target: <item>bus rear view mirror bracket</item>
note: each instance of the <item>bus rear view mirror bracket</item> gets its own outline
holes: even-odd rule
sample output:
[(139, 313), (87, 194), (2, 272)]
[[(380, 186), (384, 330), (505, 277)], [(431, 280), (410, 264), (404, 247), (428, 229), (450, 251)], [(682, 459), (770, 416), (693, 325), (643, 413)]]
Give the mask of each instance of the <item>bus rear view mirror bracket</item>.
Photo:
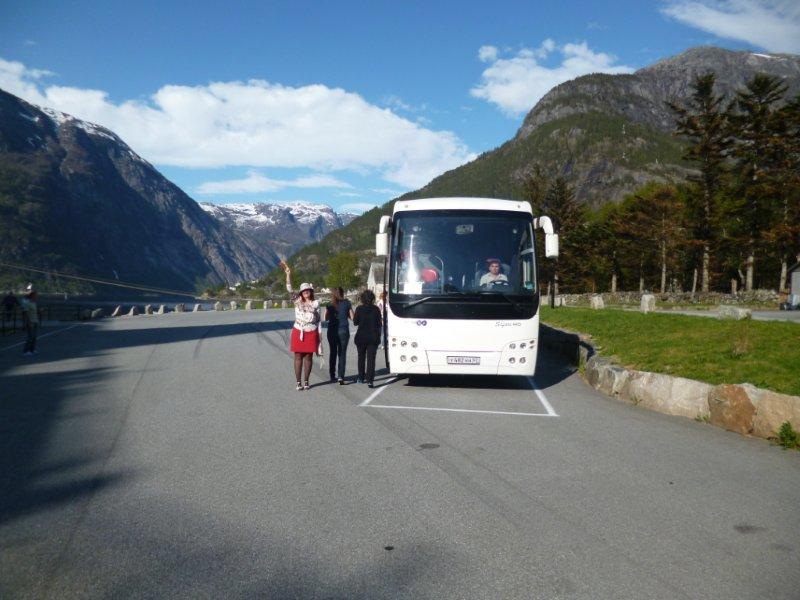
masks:
[(534, 219), (534, 228), (541, 229), (545, 232), (545, 258), (557, 258), (559, 254), (559, 240), (558, 236), (555, 232), (550, 218), (546, 216), (542, 216)]
[(378, 233), (376, 234), (375, 243), (375, 250), (376, 256), (387, 256), (389, 253), (389, 238), (388, 231), (391, 217), (387, 215), (384, 215), (380, 217)]

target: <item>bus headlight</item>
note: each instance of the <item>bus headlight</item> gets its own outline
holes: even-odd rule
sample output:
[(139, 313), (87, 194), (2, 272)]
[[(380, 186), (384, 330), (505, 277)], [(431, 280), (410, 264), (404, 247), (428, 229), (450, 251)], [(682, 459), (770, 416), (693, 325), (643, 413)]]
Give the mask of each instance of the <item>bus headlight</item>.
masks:
[(514, 349), (516, 348), (516, 344), (515, 343), (511, 343), (509, 346), (509, 348), (513, 350)]
[(400, 342), (400, 346), (403, 347), (405, 347), (407, 345), (407, 341), (404, 340)]
[(510, 364), (514, 364), (516, 361), (514, 360), (516, 359), (512, 357), (508, 359)]
[(411, 362), (417, 362), (417, 357), (415, 356), (411, 356)]
[(523, 357), (521, 357), (519, 361), (522, 365), (523, 364), (526, 362), (526, 359)]
[(522, 349), (526, 348), (526, 344), (527, 343), (523, 342), (521, 343), (520, 344), (520, 349)]
[(400, 358), (401, 362), (405, 362), (406, 361), (406, 357), (405, 355), (401, 355)]
[(412, 341), (411, 343), (411, 347), (413, 348), (417, 348), (418, 346), (417, 342)]

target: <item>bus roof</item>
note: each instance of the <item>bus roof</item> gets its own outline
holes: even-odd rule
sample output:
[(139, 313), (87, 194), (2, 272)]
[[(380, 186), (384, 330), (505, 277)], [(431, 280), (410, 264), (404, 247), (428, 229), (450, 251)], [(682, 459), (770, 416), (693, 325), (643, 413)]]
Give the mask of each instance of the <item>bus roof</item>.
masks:
[(428, 210), (488, 210), (521, 212), (532, 214), (531, 206), (528, 202), (519, 200), (515, 201), (498, 199), (486, 198), (454, 197), (450, 198), (433, 198), (397, 201), (394, 206), (394, 213), (407, 211)]

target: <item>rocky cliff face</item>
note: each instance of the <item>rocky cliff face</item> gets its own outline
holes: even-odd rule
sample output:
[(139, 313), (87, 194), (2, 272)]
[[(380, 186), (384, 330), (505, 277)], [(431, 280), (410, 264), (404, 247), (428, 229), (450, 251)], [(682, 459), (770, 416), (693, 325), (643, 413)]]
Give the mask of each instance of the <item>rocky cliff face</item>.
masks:
[(682, 142), (673, 135), (674, 118), (666, 102), (686, 103), (692, 92), (691, 86), (697, 74), (716, 73), (718, 92), (730, 98), (758, 73), (767, 73), (783, 78), (789, 89), (787, 98), (800, 92), (800, 57), (793, 55), (770, 55), (700, 46), (627, 75), (592, 74), (561, 84), (546, 94), (529, 113), (514, 138), (470, 163), (440, 176), (423, 188), (404, 197), (471, 195), (522, 198), (524, 177), (536, 163), (552, 176), (563, 174), (574, 187), (579, 200), (594, 207), (619, 200), (650, 180), (669, 181), (685, 177), (689, 166), (682, 162)]
[(272, 204), (268, 203), (215, 205), (210, 203), (200, 203), (202, 208), (217, 219), (229, 226), (247, 235), (258, 244), (268, 247), (280, 256), (289, 256), (304, 246), (320, 240), (329, 233), (344, 226), (357, 216), (346, 213), (337, 213), (328, 205), (295, 202), (290, 204)]
[(781, 54), (772, 55), (748, 52), (737, 52), (711, 47), (697, 47), (643, 68), (630, 75), (607, 75), (599, 74), (584, 76), (557, 86), (545, 95), (527, 116), (517, 134), (516, 139), (526, 138), (540, 125), (571, 115), (593, 112), (609, 112), (624, 117), (634, 123), (668, 133), (674, 129), (674, 118), (666, 102), (685, 103), (692, 93), (691, 84), (696, 76), (711, 72), (715, 73), (719, 92), (730, 98), (758, 73), (764, 73), (782, 78), (788, 84), (790, 96), (800, 92), (800, 56)]
[(130, 282), (191, 291), (210, 283), (228, 283), (260, 277), (277, 263), (277, 256), (208, 215), (198, 204), (135, 153), (111, 131), (61, 113), (36, 107), (0, 90), (0, 260), (10, 262)]

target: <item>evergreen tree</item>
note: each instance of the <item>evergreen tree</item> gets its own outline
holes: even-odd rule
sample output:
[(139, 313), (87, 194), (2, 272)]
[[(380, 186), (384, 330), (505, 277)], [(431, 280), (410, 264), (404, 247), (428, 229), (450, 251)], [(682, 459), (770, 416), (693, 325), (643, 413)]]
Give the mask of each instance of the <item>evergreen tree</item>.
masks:
[(778, 214), (773, 227), (766, 235), (766, 241), (777, 250), (780, 263), (779, 291), (787, 291), (787, 273), (789, 264), (800, 261), (800, 95), (798, 95), (779, 110), (775, 121), (781, 128), (775, 147), (777, 170), (776, 190), (778, 194)]
[(736, 160), (738, 178), (732, 212), (738, 223), (742, 245), (745, 249), (745, 290), (753, 290), (756, 257), (766, 255), (765, 241), (779, 221), (783, 158), (785, 146), (782, 142), (785, 126), (781, 119), (782, 113), (776, 106), (782, 99), (786, 91), (786, 86), (778, 77), (759, 74), (746, 84), (746, 89), (737, 93), (735, 105), (738, 110), (729, 117), (734, 138), (733, 155)]
[(694, 91), (687, 107), (667, 103), (676, 115), (676, 132), (687, 139), (689, 143), (683, 159), (696, 163), (700, 174), (690, 176), (690, 192), (687, 197), (686, 213), (693, 242), (699, 246), (701, 257), (701, 290), (707, 292), (709, 288), (711, 256), (716, 238), (719, 214), (719, 196), (726, 179), (726, 161), (731, 142), (727, 113), (720, 108), (724, 97), (714, 94), (715, 74), (697, 75), (692, 86)]
[(659, 282), (660, 293), (666, 292), (669, 275), (675, 276), (678, 270), (677, 251), (684, 238), (683, 225), (681, 221), (682, 203), (676, 188), (670, 185), (652, 183), (645, 186), (624, 201), (615, 215), (615, 235), (619, 242), (619, 250), (624, 256), (624, 261), (637, 271), (639, 279), (639, 290), (644, 291), (648, 277)]

